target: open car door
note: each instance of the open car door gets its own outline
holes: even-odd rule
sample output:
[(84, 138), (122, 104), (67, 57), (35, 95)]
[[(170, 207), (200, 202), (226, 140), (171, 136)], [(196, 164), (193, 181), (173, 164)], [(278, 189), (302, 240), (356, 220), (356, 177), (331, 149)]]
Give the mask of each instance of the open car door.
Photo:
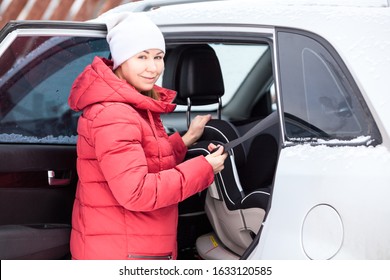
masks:
[(69, 244), (71, 217), (74, 195), (77, 183), (76, 160), (77, 122), (79, 114), (70, 110), (67, 103), (69, 92), (73, 81), (95, 55), (108, 57), (109, 53), (105, 35), (105, 26), (86, 24), (53, 23), (49, 24), (42, 22), (11, 22), (0, 33), (0, 62), (2, 66), (0, 70), (0, 242), (0, 259), (62, 259), (70, 257)]

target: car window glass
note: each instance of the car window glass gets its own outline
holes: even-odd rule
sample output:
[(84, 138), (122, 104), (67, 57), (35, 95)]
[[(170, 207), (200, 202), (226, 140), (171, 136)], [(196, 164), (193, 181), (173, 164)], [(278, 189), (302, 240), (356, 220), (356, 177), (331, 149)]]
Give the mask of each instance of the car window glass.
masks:
[[(215, 51), (219, 60), (224, 81), (225, 93), (222, 97), (222, 103), (223, 105), (227, 104), (258, 60), (264, 53), (267, 49), (269, 45), (250, 45), (228, 44), (209, 44)], [(193, 111), (211, 110), (218, 107), (215, 105), (208, 105), (204, 106), (194, 106)], [(182, 106), (178, 105), (175, 111), (185, 111), (187, 106)]]
[(11, 45), (0, 58), (0, 62), (3, 66), (0, 81), (0, 142), (27, 143), (56, 143), (75, 144), (77, 136), (76, 126), (79, 114), (69, 109), (67, 102), (72, 83), (77, 76), (93, 59), (95, 55), (107, 57), (109, 54), (107, 42), (104, 38), (70, 37), (22, 36), (16, 38)]
[(308, 138), (319, 138), (348, 140), (362, 136), (369, 136), (372, 132), (372, 120), (364, 103), (357, 89), (352, 87), (351, 82), (336, 60), (324, 46), (317, 41), (303, 35), (280, 32), (278, 36), (279, 42), (278, 50), (282, 99), (286, 123), (286, 135), (291, 140), (300, 140)]

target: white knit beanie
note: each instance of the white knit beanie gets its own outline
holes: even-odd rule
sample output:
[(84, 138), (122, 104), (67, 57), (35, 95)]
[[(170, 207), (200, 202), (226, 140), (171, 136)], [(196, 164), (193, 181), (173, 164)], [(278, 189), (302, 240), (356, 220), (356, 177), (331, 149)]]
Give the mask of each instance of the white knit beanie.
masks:
[(123, 12), (121, 13), (113, 13), (101, 18), (101, 19), (107, 26), (107, 41), (109, 44), (111, 54), (114, 64), (113, 69), (115, 69), (128, 59), (145, 50), (152, 49), (159, 49), (165, 53), (165, 40), (160, 30), (147, 16), (142, 13), (137, 13)]

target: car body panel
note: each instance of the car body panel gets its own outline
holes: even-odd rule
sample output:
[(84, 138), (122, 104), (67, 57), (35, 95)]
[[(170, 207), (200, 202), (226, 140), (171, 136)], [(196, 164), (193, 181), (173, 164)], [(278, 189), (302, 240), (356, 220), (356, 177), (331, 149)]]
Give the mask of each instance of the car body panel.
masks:
[[(253, 252), (254, 258), (269, 259), (314, 259), (318, 256), (323, 256), (320, 251), (329, 245), (325, 241), (339, 240), (340, 236), (335, 233), (336, 229), (332, 227), (333, 223), (324, 217), (316, 219), (316, 225), (322, 232), (314, 236), (305, 236), (303, 232), (305, 219), (312, 208), (321, 205), (329, 205), (339, 214), (342, 225), (342, 245), (332, 254), (325, 254), (325, 258), (344, 259), (390, 259), (390, 242), (386, 235), (390, 229), (389, 223), (385, 223), (382, 219), (390, 215), (390, 208), (386, 197), (389, 193), (389, 181), (390, 177), (387, 171), (390, 163), (390, 155), (385, 147), (336, 147), (301, 145), (282, 149), (279, 159), (274, 188), (272, 206), (261, 237), (258, 249)], [(311, 255), (305, 252), (305, 243), (311, 238), (315, 240), (318, 252)]]

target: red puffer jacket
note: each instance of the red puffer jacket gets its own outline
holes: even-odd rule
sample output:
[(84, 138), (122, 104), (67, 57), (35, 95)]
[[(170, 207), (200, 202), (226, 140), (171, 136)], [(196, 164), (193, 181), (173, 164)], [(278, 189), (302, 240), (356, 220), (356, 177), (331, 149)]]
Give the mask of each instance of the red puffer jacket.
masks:
[(192, 195), (205, 189), (211, 184), (214, 178), (212, 167), (202, 156), (183, 162), (187, 149), (178, 133), (168, 137), (164, 130), (160, 117), (161, 113), (171, 112), (176, 107), (172, 102), (175, 92), (155, 86), (161, 96), (161, 100), (157, 101), (138, 93), (135, 89), (113, 73), (110, 61), (96, 57), (93, 62), (74, 82), (69, 99), (69, 105), (75, 111), (84, 111), (78, 122), (77, 167), (79, 178), (72, 218), (71, 249), (72, 257), (78, 259), (175, 259), (177, 255), (176, 241), (178, 213), (178, 203)]

